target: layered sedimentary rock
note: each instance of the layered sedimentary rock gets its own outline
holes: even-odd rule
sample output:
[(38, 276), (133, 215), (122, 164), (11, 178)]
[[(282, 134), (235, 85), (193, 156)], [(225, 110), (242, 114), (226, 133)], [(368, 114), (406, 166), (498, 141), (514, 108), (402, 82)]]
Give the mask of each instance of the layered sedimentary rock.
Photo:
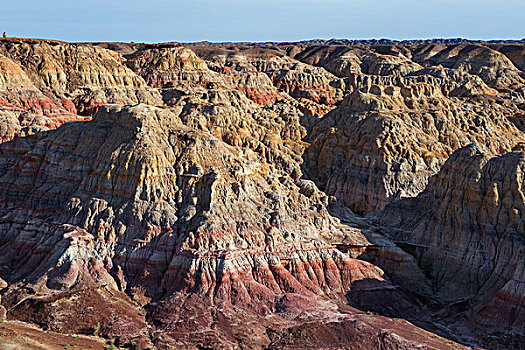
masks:
[(231, 87), (244, 93), (248, 98), (261, 105), (269, 105), (286, 98), (286, 91), (280, 92), (267, 74), (258, 70), (250, 61), (249, 57), (242, 55), (217, 55), (208, 64), (211, 69), (223, 74)]
[(145, 79), (148, 84), (155, 87), (162, 88), (169, 84), (178, 86), (189, 85), (201, 85), (205, 86), (209, 83), (222, 84), (222, 87), (226, 87), (221, 75), (210, 70), (205, 61), (196, 56), (192, 51), (181, 46), (177, 47), (141, 50), (128, 57), (126, 64), (130, 68)]
[(413, 58), (417, 62), (427, 65), (440, 65), (444, 67), (456, 69), (480, 76), (488, 85), (502, 91), (514, 90), (522, 87), (525, 83), (525, 73), (516, 68), (510, 59), (502, 53), (485, 46), (468, 44), (452, 45), (453, 46), (439, 45), (429, 45), (415, 52)]
[(4, 55), (0, 54), (0, 142), (6, 141), (11, 139), (18, 135), (30, 134), (39, 130), (44, 130), (48, 128), (56, 128), (65, 122), (83, 119), (76, 116), (76, 110), (72, 103), (56, 103), (51, 99), (42, 93), (33, 83), (26, 73), (12, 60)]
[(85, 120), (84, 116), (93, 115), (99, 106), (106, 103), (118, 103), (122, 104), (142, 102), (154, 105), (162, 105), (162, 100), (159, 93), (147, 85), (144, 80), (122, 64), (118, 55), (111, 51), (86, 45), (75, 45), (61, 42), (13, 39), (0, 41), (0, 141), (9, 140), (16, 136), (32, 134), (36, 131), (59, 127), (64, 122)]
[(397, 198), (416, 195), (425, 189), (429, 177), (437, 172), (452, 151), (472, 142), (484, 143), (495, 154), (511, 150), (516, 143), (524, 139), (524, 135), (505, 116), (505, 109), (488, 101), (477, 103), (446, 98), (439, 87), (417, 77), (397, 81), (400, 86), (387, 86), (364, 84), (345, 99), (342, 105), (322, 118), (308, 138), (311, 144), (305, 154), (306, 164), (309, 175), (314, 177), (327, 193), (335, 196), (357, 213), (364, 213), (383, 208), (385, 204)]
[[(327, 208), (334, 201), (316, 189), (295, 181), (290, 175), (265, 162), (251, 150), (228, 145), (209, 134), (186, 127), (174, 113), (138, 104), (133, 107), (108, 106), (101, 108), (92, 122), (67, 124), (43, 138), (22, 138), (1, 145), (0, 240), (2, 274), (11, 282), (2, 300), (10, 307), (7, 317), (30, 320), (55, 330), (98, 331), (127, 344), (148, 342), (141, 306), (148, 308), (148, 319), (155, 327), (149, 335), (155, 344), (205, 344), (217, 348), (247, 346), (280, 348), (311, 343), (313, 347), (351, 345), (359, 342), (366, 348), (403, 346), (411, 349), (424, 344), (436, 349), (446, 348), (447, 342), (401, 321), (366, 315), (345, 305), (357, 291), (373, 287), (376, 298), (392, 294), (392, 284), (381, 269), (367, 262), (353, 258), (327, 243), (333, 232), (344, 237), (347, 244), (366, 247), (370, 240), (359, 230), (351, 229), (329, 214)], [(61, 310), (76, 305), (88, 306), (80, 323), (70, 324), (80, 315), (66, 315)], [(305, 339), (300, 335), (313, 326), (332, 335), (320, 340), (312, 334)], [(410, 299), (401, 292), (395, 292), (400, 301), (412, 306)], [(101, 311), (96, 316), (88, 313), (91, 305)]]
[(325, 69), (339, 77), (347, 77), (356, 74), (362, 74), (386, 76), (403, 76), (423, 68), (417, 63), (412, 61), (400, 52), (376, 52), (359, 48), (348, 48), (335, 51), (325, 49), (323, 53), (317, 52), (305, 52), (298, 54), (298, 58), (308, 63), (313, 64), (322, 65)]
[(440, 171), (431, 181), (425, 191), (415, 198), (405, 200), (388, 206), (384, 211), (373, 214), (373, 218), (388, 227), (389, 233), (395, 241), (416, 257), (419, 265), (432, 277), (434, 292), (449, 302), (460, 302), (471, 305), (467, 308), (470, 322), (475, 324), (484, 336), (487, 331), (506, 332), (519, 336), (525, 331), (523, 295), (525, 290), (524, 277), (524, 265), (525, 199), (523, 195), (525, 158), (523, 146), (519, 146), (512, 152), (496, 157), (479, 146), (470, 145), (455, 152)]
[(305, 98), (313, 101), (317, 103), (332, 105), (341, 100), (343, 94), (342, 90), (344, 86), (341, 81), (327, 71), (321, 68), (307, 65), (301, 62), (285, 57), (271, 56), (269, 57), (261, 56), (248, 57), (244, 58), (259, 71), (263, 72), (269, 76), (273, 83), (279, 90), (287, 93), (294, 98)]
[(234, 89), (240, 91), (253, 101), (262, 105), (267, 105), (286, 98), (273, 85), (268, 76), (260, 72), (240, 57), (218, 58), (216, 62), (208, 64), (189, 49), (182, 47), (160, 48), (141, 50), (129, 56), (126, 65), (143, 77), (152, 86), (167, 89), (171, 87), (213, 86), (228, 89)]
[[(428, 146), (427, 142), (435, 143), (435, 132), (416, 143), (418, 148), (437, 150), (438, 155), (418, 155), (425, 164), (408, 171), (395, 169), (406, 167), (401, 163), (414, 161), (393, 153), (383, 162), (381, 173), (368, 180), (364, 180), (370, 170), (369, 164), (356, 174), (342, 172), (341, 167), (352, 167), (353, 159), (344, 164), (335, 163), (336, 173), (333, 177), (331, 167), (325, 170), (326, 160), (308, 165), (310, 174), (316, 176), (316, 167), (331, 175), (332, 180), (328, 180), (326, 174), (320, 174), (317, 179), (322, 188), (335, 195), (356, 212), (365, 213), (383, 206), (398, 197), (417, 195), (423, 189), (429, 176), (434, 174), (452, 151), (470, 142), (488, 138), (482, 135), (497, 130), (491, 138), (497, 141), (484, 140), (495, 153), (508, 151), (516, 140), (523, 139), (523, 135), (512, 129), (505, 120), (516, 113), (516, 108), (511, 105), (502, 105), (497, 91), (486, 85), (483, 79), (493, 86), (500, 88), (504, 84), (520, 99), (518, 91), (510, 80), (502, 80), (497, 86), (471, 62), (480, 61), (479, 65), (495, 72), (519, 72), (505, 56), (493, 50), (458, 46), (455, 58), (464, 65), (443, 64), (451, 68), (433, 67), (425, 68), (410, 59), (433, 66), (434, 52), (444, 55), (440, 46), (424, 48), (407, 48), (390, 46), (371, 48), (306, 49), (295, 53), (296, 48), (290, 49), (289, 53), (306, 62), (323, 66), (345, 79), (337, 78), (323, 69), (294, 60), (276, 51), (269, 50), (257, 53), (249, 50), (209, 49), (191, 47), (200, 57), (187, 48), (167, 45), (150, 48), (140, 48), (127, 56), (126, 64), (153, 86), (161, 88), (165, 104), (172, 106), (185, 103), (187, 95), (208, 95), (202, 89), (216, 91), (237, 90), (257, 103), (265, 105), (281, 100), (296, 107), (303, 113), (319, 116), (330, 110), (319, 107), (339, 101), (343, 95), (357, 90), (379, 96), (373, 103), (346, 96), (346, 101), (352, 100), (352, 110), (367, 112), (371, 110), (386, 110), (386, 114), (398, 114), (405, 110), (401, 119), (421, 119), (424, 110), (432, 115), (443, 112), (444, 119), (453, 119), (439, 133), (437, 144)], [(238, 138), (248, 138), (236, 132), (243, 129), (225, 127), (239, 123), (226, 122), (216, 132), (234, 134), (227, 137), (239, 146)], [(229, 112), (235, 120), (244, 118), (246, 114), (242, 112), (246, 104), (233, 101)], [(359, 140), (367, 148), (374, 148), (375, 139)], [(398, 148), (413, 148), (408, 139), (406, 144), (400, 140)], [(319, 151), (319, 146), (315, 144), (308, 156)], [(481, 130), (473, 130), (470, 125), (478, 123)], [(382, 157), (381, 151), (374, 151), (373, 157)], [(206, 115), (198, 124), (208, 124)], [(287, 93), (299, 101), (295, 102), (286, 97)], [(360, 178), (359, 183), (343, 178)], [(370, 193), (379, 186), (378, 194)], [(462, 125), (458, 136), (457, 123)], [(493, 111), (498, 115), (494, 124)], [(437, 121), (437, 130), (443, 128)], [(351, 188), (354, 193), (344, 194)], [(313, 101), (309, 105), (300, 101)], [(414, 153), (422, 153), (417, 148)]]
[[(525, 93), (519, 45), (344, 46), (210, 47), (174, 44), (78, 44), (13, 39), (0, 41), (0, 254), (0, 318), (25, 321), (56, 332), (102, 335), (118, 346), (134, 348), (286, 348), (443, 349), (463, 347), (397, 318), (404, 318), (448, 338), (487, 347), (522, 348), (523, 340), (523, 203), (522, 188)], [(359, 215), (386, 208), (363, 218)], [(93, 120), (79, 116), (95, 114)], [(473, 142), (481, 146), (462, 148)]]
[(300, 156), (307, 145), (303, 140), (307, 133), (308, 122), (316, 117), (307, 117), (300, 111), (302, 103), (279, 103), (269, 106), (263, 107), (251, 101), (241, 93), (235, 90), (212, 88), (214, 89), (187, 90), (172, 100), (167, 101), (172, 111), (178, 114), (184, 124), (197, 129), (209, 132), (219, 139), (230, 145), (245, 147), (254, 151), (272, 165), (290, 173), (296, 179), (301, 177), (300, 165), (302, 161)]
[(32, 80), (36, 87), (55, 100), (70, 108), (74, 106), (79, 114), (91, 116), (99, 105), (107, 103), (117, 103), (122, 104), (139, 102), (157, 105), (162, 103), (159, 94), (148, 86), (143, 79), (121, 64), (119, 56), (111, 51), (87, 45), (75, 45), (64, 43), (42, 42), (31, 42), (12, 40), (2, 41), (1, 53), (16, 62)]
[(248, 72), (258, 72), (257, 79), (267, 81), (261, 74), (267, 77), (277, 90), (296, 99), (306, 99), (320, 105), (334, 105), (342, 99), (344, 91), (344, 82), (323, 68), (310, 65), (294, 59), (279, 51), (270, 49), (264, 50), (237, 50), (196, 47), (190, 46), (197, 54), (208, 62), (211, 69), (229, 73), (233, 69), (234, 75), (242, 75)]

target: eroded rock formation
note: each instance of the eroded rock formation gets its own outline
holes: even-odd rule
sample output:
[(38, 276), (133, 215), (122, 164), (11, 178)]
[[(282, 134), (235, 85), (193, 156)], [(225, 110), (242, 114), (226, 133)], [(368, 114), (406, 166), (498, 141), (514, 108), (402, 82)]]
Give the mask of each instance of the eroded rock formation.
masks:
[(470, 145), (455, 152), (440, 171), (430, 182), (425, 191), (415, 198), (405, 200), (388, 206), (384, 211), (374, 214), (375, 219), (388, 226), (390, 235), (396, 243), (415, 256), (420, 266), (431, 275), (434, 291), (451, 303), (470, 303), (468, 318), (477, 326), (480, 333), (485, 335), (487, 331), (504, 331), (519, 335), (525, 331), (523, 295), (525, 288), (523, 271), (525, 251), (525, 199), (523, 195), (525, 156), (523, 147), (519, 146), (512, 152), (495, 157), (479, 146)]
[[(151, 338), (158, 344), (208, 344), (214, 347), (228, 347), (236, 343), (257, 346), (301, 341), (291, 330), (309, 324), (338, 333), (346, 329), (350, 335), (325, 341), (335, 345), (350, 344), (360, 338), (369, 349), (385, 340), (378, 324), (384, 321), (408, 331), (400, 338), (384, 333), (392, 344), (417, 344), (421, 336), (439, 349), (445, 342), (427, 338), (422, 331), (397, 321), (367, 316), (345, 306), (347, 294), (355, 289), (366, 290), (367, 283), (374, 287), (376, 299), (392, 293), (390, 280), (379, 267), (345, 254), (327, 242), (335, 231), (350, 245), (367, 246), (369, 241), (363, 231), (351, 229), (329, 214), (327, 208), (333, 200), (316, 189), (295, 181), (290, 175), (263, 161), (252, 150), (227, 145), (209, 134), (186, 127), (176, 115), (165, 110), (139, 105), (134, 107), (103, 106), (92, 122), (65, 125), (42, 139), (20, 139), (3, 144), (0, 203), (2, 214), (1, 228), (2, 264), (11, 283), (3, 300), (9, 307), (8, 317), (30, 320), (59, 331), (94, 329), (100, 323), (100, 331), (109, 336), (118, 336), (121, 342), (144, 341), (145, 323), (139, 307), (146, 306), (150, 312), (149, 320), (157, 327)], [(70, 325), (78, 315), (64, 315), (63, 308), (92, 305), (100, 310), (97, 316), (83, 313), (85, 323)], [(16, 152), (19, 142), (33, 142), (30, 153)], [(368, 330), (358, 336), (351, 336), (354, 323)], [(413, 303), (403, 293), (397, 292), (407, 305)], [(107, 320), (104, 316), (116, 313), (118, 317)], [(304, 311), (309, 310), (305, 319), (298, 318)], [(232, 327), (233, 323), (251, 326)], [(274, 328), (274, 337), (267, 332)], [(118, 309), (130, 310), (123, 314)]]
[(412, 197), (424, 190), (431, 175), (435, 174), (453, 151), (471, 142), (483, 143), (495, 154), (511, 150), (514, 145), (524, 139), (524, 134), (513, 125), (505, 115), (505, 109), (488, 101), (473, 103), (445, 97), (437, 85), (422, 82), (418, 83), (419, 78), (411, 79), (400, 80), (400, 87), (375, 85), (359, 88), (347, 97), (341, 106), (327, 114), (314, 128), (308, 139), (311, 144), (305, 154), (307, 170), (328, 194), (334, 195), (354, 211), (361, 214), (383, 208), (385, 204), (402, 197)]
[(465, 348), (450, 339), (477, 346), (519, 348), (524, 344), (523, 156), (525, 91), (519, 46), (464, 44), (434, 45), (225, 47), (170, 44), (71, 44), (49, 41), (10, 39), (0, 41), (0, 299), (0, 318), (29, 322), (50, 331), (101, 336), (116, 345), (133, 348), (291, 348), (434, 349)]
[(128, 104), (141, 102), (156, 105), (162, 105), (161, 96), (156, 90), (148, 86), (145, 81), (123, 65), (120, 56), (111, 51), (87, 45), (75, 45), (61, 42), (9, 39), (0, 42), (0, 141), (5, 141), (19, 135), (28, 135), (40, 130), (58, 127), (65, 122), (86, 120), (85, 116), (92, 116), (100, 105), (108, 103)]

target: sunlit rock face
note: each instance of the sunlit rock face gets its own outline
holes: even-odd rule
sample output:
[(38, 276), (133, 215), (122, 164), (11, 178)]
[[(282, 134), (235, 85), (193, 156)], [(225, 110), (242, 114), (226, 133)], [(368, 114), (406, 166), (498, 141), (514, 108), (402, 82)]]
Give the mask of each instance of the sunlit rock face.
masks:
[(106, 337), (113, 345), (131, 348), (310, 349), (463, 349), (462, 344), (490, 348), (522, 348), (524, 327), (523, 185), (524, 91), (520, 47), (501, 45), (453, 44), (352, 46), (348, 45), (218, 46), (116, 43), (77, 44), (40, 40), (6, 39), (0, 45), (0, 318), (27, 322), (54, 332)]
[(161, 95), (154, 89), (148, 86), (144, 80), (122, 64), (122, 60), (119, 55), (111, 51), (87, 45), (76, 45), (60, 42), (15, 39), (0, 41), (0, 141), (9, 140), (19, 135), (30, 135), (38, 131), (57, 128), (65, 122), (85, 120), (94, 114), (100, 105), (111, 103), (125, 104), (142, 102), (154, 105), (162, 105)]
[(472, 103), (446, 97), (437, 84), (421, 81), (420, 77), (410, 77), (398, 81), (402, 86), (383, 86), (374, 84), (362, 86), (346, 97), (341, 106), (324, 116), (308, 137), (310, 144), (304, 155), (307, 170), (325, 192), (336, 197), (357, 213), (364, 214), (377, 209), (383, 209), (386, 204), (403, 197), (413, 197), (425, 189), (430, 177), (438, 172), (444, 162), (454, 150), (473, 142), (484, 144), (494, 154), (510, 151), (514, 145), (523, 140), (524, 134), (504, 116), (505, 110), (500, 107), (488, 108), (490, 102)]
[[(313, 186), (309, 187), (268, 163), (251, 150), (227, 145), (210, 134), (189, 128), (172, 112), (142, 105), (132, 107), (102, 106), (93, 121), (65, 125), (43, 138), (23, 138), (3, 144), (0, 203), (2, 214), (1, 227), (2, 263), (11, 282), (3, 300), (10, 308), (9, 317), (32, 320), (58, 331), (93, 329), (98, 323), (107, 336), (118, 334), (122, 341), (145, 341), (146, 322), (139, 310), (143, 305), (151, 309), (150, 319), (158, 328), (153, 338), (154, 342), (171, 344), (211, 342), (221, 347), (231, 342), (231, 325), (217, 324), (223, 317), (232, 318), (227, 322), (260, 322), (257, 337), (248, 339), (247, 327), (241, 325), (233, 331), (246, 336), (238, 342), (261, 346), (272, 342), (265, 330), (271, 326), (282, 332), (291, 327), (299, 327), (307, 321), (294, 318), (306, 312), (308, 321), (333, 331), (355, 327), (345, 323), (358, 317), (369, 330), (364, 341), (374, 345), (379, 339), (377, 320), (345, 306), (349, 294), (375, 286), (375, 298), (395, 296), (408, 305), (412, 303), (403, 293), (392, 294), (390, 280), (378, 266), (351, 257), (329, 244), (330, 235), (344, 236), (348, 244), (366, 246), (370, 243), (361, 230), (351, 229), (329, 214), (328, 207), (332, 200)], [(73, 325), (75, 314), (64, 316), (63, 310), (77, 305), (101, 308), (101, 313), (84, 315), (83, 322)], [(102, 319), (107, 314), (119, 314), (119, 319)], [(179, 323), (179, 318), (190, 314), (194, 317)], [(398, 321), (389, 321), (402, 328), (408, 327)], [(201, 333), (202, 326), (211, 328), (209, 333)], [(225, 310), (221, 317), (212, 309)], [(355, 340), (351, 336), (342, 343)]]

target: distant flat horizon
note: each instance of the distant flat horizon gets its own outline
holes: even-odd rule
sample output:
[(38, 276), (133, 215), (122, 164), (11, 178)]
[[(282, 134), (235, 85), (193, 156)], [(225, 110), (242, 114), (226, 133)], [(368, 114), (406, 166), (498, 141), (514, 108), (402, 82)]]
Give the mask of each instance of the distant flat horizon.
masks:
[(54, 38), (36, 37), (7, 36), (7, 38), (0, 38), (0, 40), (4, 39), (21, 40), (53, 41), (77, 44), (100, 44), (104, 43), (111, 44), (140, 44), (149, 45), (170, 44), (193, 45), (252, 45), (256, 46), (271, 45), (301, 44), (328, 45), (339, 45), (339, 43), (350, 45), (353, 43), (375, 43), (390, 42), (404, 44), (402, 43), (421, 42), (430, 42), (461, 43), (461, 42), (472, 43), (525, 43), (525, 38), (521, 38), (503, 39), (499, 38), (489, 39), (453, 38), (438, 37), (434, 38), (415, 38), (407, 39), (375, 38), (362, 39), (354, 38), (333, 38), (327, 39), (321, 38), (296, 40), (290, 41), (278, 41), (274, 40), (266, 41), (214, 41), (206, 40), (183, 42), (185, 41), (155, 41), (151, 42), (129, 41), (124, 41), (120, 40), (114, 41), (105, 41), (99, 40), (89, 41), (67, 40)]
[(345, 38), (352, 40), (367, 40), (385, 38), (392, 40), (417, 40), (421, 38), (468, 38), (472, 40), (520, 40), (525, 37), (523, 18), (525, 11), (525, 0), (508, 0), (504, 1), (486, 0), (471, 1), (461, 0), (435, 0), (430, 3), (412, 0), (265, 0), (224, 0), (220, 2), (208, 0), (150, 0), (146, 2), (139, 0), (118, 1), (94, 0), (80, 0), (76, 1), (56, 0), (40, 1), (30, 0), (26, 1), (10, 1), (2, 4), (0, 15), (0, 31), (12, 37), (38, 37), (73, 42), (140, 42), (151, 43), (174, 42), (295, 42), (318, 38), (324, 39)]

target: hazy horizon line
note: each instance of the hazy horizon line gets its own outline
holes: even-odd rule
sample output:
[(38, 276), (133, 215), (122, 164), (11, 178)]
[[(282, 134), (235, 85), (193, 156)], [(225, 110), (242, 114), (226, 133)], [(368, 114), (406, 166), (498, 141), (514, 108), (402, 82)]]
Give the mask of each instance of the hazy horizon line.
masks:
[(213, 44), (230, 43), (234, 44), (249, 43), (257, 43), (261, 44), (268, 43), (294, 43), (316, 41), (316, 40), (323, 41), (384, 41), (394, 41), (398, 42), (411, 41), (453, 40), (480, 41), (484, 42), (499, 41), (513, 41), (517, 42), (521, 41), (525, 41), (525, 36), (522, 38), (502, 38), (498, 37), (486, 38), (479, 38), (456, 36), (439, 36), (422, 38), (424, 37), (401, 38), (381, 37), (358, 38), (340, 37), (329, 37), (331, 38), (315, 37), (306, 39), (288, 40), (233, 40), (229, 41), (225, 40), (206, 40), (208, 39), (187, 41), (181, 40), (151, 41), (125, 41), (103, 40), (82, 40), (78, 41), (61, 39), (52, 37), (34, 37), (12, 36), (7, 36), (6, 39), (19, 39), (59, 41), (74, 43), (130, 43), (153, 44), (171, 43), (190, 44), (209, 43)]

